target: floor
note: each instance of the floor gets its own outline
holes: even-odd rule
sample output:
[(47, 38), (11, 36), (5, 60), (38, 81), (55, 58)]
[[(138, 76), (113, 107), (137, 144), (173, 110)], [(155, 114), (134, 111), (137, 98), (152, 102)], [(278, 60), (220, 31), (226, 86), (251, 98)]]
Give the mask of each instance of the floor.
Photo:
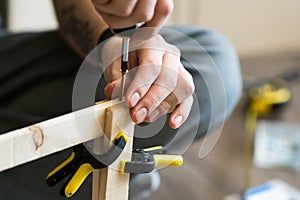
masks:
[[(245, 185), (244, 166), (244, 140), (245, 136), (244, 125), (244, 114), (246, 105), (247, 95), (244, 93), (240, 103), (231, 117), (225, 124), (220, 137), (217, 143), (210, 153), (203, 159), (198, 159), (198, 153), (203, 141), (199, 141), (193, 144), (190, 148), (184, 155), (184, 165), (179, 168), (168, 168), (161, 170), (161, 177), (162, 181), (160, 189), (148, 199), (150, 200), (165, 199), (182, 200), (180, 199), (193, 200), (222, 200), (226, 195), (242, 191)], [(300, 52), (288, 52), (274, 55), (270, 55), (255, 57), (241, 59), (242, 72), (246, 82), (262, 79), (271, 78), (292, 69), (298, 68), (300, 71)], [(279, 178), (300, 189), (300, 172), (284, 169), (270, 170), (254, 168), (252, 167), (250, 172), (251, 176), (250, 186), (257, 185), (274, 178)], [(300, 94), (300, 80), (290, 84), (293, 95), (292, 101), (287, 106), (276, 118), (282, 121), (291, 122), (300, 124), (300, 108), (299, 104)]]

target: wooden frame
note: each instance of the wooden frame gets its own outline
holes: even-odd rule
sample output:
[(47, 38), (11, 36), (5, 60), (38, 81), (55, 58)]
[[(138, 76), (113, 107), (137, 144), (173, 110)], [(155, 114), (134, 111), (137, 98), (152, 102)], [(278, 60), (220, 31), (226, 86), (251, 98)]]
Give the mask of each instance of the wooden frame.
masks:
[(29, 162), (87, 141), (98, 138), (105, 132), (106, 136), (111, 140), (121, 131), (125, 133), (129, 139), (124, 150), (118, 159), (112, 165), (105, 169), (94, 172), (93, 179), (93, 200), (110, 200), (114, 199), (123, 200), (128, 200), (128, 194), (129, 174), (119, 174), (121, 160), (130, 160), (131, 156), (134, 127), (128, 112), (128, 108), (125, 107), (124, 103), (118, 100), (114, 100), (100, 103), (94, 106), (72, 113), (68, 114), (13, 131), (0, 135), (0, 172), (7, 169)]
[(106, 115), (105, 126), (105, 133), (110, 140), (113, 140), (120, 131), (126, 131), (126, 135), (129, 139), (124, 150), (119, 158), (111, 165), (107, 168), (100, 170), (95, 170), (93, 174), (93, 187), (92, 200), (128, 200), (129, 182), (129, 174), (120, 174), (119, 171), (121, 163), (121, 160), (130, 160), (132, 151), (133, 137), (134, 127), (129, 115), (128, 109), (121, 105), (118, 105), (111, 108), (107, 109)]

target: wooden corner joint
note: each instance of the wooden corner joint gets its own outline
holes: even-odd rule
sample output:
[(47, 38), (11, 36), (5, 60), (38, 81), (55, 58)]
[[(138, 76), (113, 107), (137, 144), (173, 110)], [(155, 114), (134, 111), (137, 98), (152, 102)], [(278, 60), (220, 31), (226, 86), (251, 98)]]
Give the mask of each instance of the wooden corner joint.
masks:
[(112, 140), (117, 136), (120, 131), (123, 131), (129, 139), (127, 143), (125, 148), (120, 156), (112, 165), (107, 168), (100, 170), (96, 170), (93, 174), (93, 187), (92, 200), (116, 200), (114, 199), (122, 200), (128, 200), (129, 182), (129, 174), (121, 174), (119, 170), (120, 170), (122, 160), (130, 160), (132, 151), (133, 139), (134, 125), (129, 115), (128, 109), (124, 104), (119, 104), (106, 109), (105, 122), (104, 131), (107, 137)]

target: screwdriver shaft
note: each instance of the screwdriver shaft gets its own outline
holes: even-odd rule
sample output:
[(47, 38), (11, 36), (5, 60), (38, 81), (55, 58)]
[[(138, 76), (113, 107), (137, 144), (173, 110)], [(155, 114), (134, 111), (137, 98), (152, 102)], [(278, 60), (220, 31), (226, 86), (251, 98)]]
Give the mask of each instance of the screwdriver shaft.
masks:
[(126, 77), (125, 77), (128, 70), (128, 66), (127, 68), (128, 62), (129, 45), (129, 37), (123, 37), (122, 40), (122, 53), (121, 70), (122, 75), (121, 82), (121, 92), (119, 100), (122, 101), (125, 91), (125, 83)]

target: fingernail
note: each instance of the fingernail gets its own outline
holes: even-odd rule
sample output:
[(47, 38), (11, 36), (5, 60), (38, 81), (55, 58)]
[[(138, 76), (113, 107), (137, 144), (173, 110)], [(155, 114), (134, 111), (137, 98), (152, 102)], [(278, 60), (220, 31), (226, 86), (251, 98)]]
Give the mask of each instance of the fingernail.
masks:
[(174, 122), (176, 124), (176, 128), (177, 127), (182, 123), (183, 117), (180, 115), (179, 115), (175, 117)]
[(136, 113), (135, 115), (137, 120), (137, 123), (139, 123), (143, 121), (147, 115), (147, 110), (144, 106), (143, 108), (139, 109)]
[(131, 97), (130, 102), (130, 106), (133, 107), (140, 101), (140, 97), (141, 98), (139, 93), (137, 92), (135, 92)]

